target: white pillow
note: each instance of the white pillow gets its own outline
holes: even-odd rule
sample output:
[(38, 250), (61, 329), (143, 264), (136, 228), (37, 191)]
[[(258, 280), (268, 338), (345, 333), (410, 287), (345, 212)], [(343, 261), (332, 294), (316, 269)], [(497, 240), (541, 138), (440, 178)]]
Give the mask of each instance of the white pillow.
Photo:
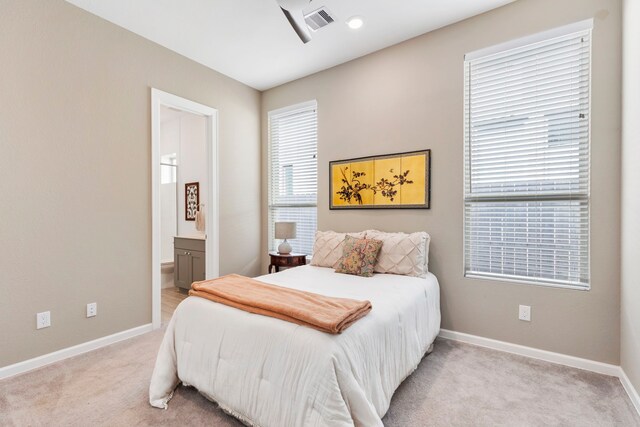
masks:
[(373, 230), (366, 230), (366, 239), (374, 239), (384, 241), (378, 256), (374, 271), (378, 273), (387, 273), (419, 277), (424, 277), (428, 271), (428, 253), (430, 240), (430, 236), (425, 232), (417, 232), (409, 234), (403, 233), (390, 233)]
[(316, 231), (311, 265), (315, 266), (335, 268), (335, 266), (341, 257), (342, 253), (343, 242), (347, 234), (348, 235), (360, 239), (364, 238), (365, 232), (351, 233), (340, 233), (332, 231)]

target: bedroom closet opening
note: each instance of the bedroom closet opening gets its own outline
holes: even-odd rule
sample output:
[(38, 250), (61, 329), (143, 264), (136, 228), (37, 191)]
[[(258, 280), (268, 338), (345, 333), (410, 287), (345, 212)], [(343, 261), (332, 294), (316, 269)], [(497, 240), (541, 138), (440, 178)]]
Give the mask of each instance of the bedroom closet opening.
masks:
[(171, 318), (175, 309), (187, 296), (192, 282), (217, 276), (217, 181), (216, 176), (217, 162), (215, 110), (169, 94), (154, 90), (152, 98), (152, 131), (153, 166), (153, 236), (152, 319), (154, 328), (166, 325)]

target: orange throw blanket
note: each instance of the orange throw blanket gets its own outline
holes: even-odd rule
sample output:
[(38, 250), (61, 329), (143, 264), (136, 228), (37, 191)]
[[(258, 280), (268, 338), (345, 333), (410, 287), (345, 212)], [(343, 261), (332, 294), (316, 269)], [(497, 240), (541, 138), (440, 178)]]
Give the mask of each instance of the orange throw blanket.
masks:
[(349, 299), (330, 297), (268, 284), (250, 278), (235, 274), (231, 274), (220, 278), (193, 283), (189, 295), (201, 297), (249, 312), (272, 317), (302, 325), (311, 327), (324, 332), (338, 334), (371, 311), (372, 307), (370, 301), (358, 301)]

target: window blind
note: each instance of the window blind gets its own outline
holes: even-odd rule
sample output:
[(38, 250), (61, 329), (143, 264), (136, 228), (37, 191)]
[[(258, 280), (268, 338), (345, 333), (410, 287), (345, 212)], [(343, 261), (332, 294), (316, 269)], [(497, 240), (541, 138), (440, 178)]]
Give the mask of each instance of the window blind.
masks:
[(317, 123), (316, 102), (310, 102), (269, 113), (269, 222), (270, 250), (276, 249), (279, 243), (274, 236), (274, 223), (282, 221), (291, 221), (296, 223), (296, 238), (289, 240), (294, 252), (311, 255), (315, 233), (317, 229)]
[(589, 141), (591, 28), (482, 56), (465, 60), (465, 186), (464, 190), (465, 220), (465, 276), (480, 277), (512, 280), (583, 289), (589, 288)]

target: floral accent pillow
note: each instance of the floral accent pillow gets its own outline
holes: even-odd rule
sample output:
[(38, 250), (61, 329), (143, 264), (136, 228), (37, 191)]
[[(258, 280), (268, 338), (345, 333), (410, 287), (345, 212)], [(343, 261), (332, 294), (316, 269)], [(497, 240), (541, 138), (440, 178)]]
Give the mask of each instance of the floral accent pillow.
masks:
[(382, 246), (383, 241), (371, 239), (359, 239), (346, 235), (343, 245), (343, 254), (337, 264), (335, 272), (356, 275), (364, 277), (372, 277), (377, 256)]

